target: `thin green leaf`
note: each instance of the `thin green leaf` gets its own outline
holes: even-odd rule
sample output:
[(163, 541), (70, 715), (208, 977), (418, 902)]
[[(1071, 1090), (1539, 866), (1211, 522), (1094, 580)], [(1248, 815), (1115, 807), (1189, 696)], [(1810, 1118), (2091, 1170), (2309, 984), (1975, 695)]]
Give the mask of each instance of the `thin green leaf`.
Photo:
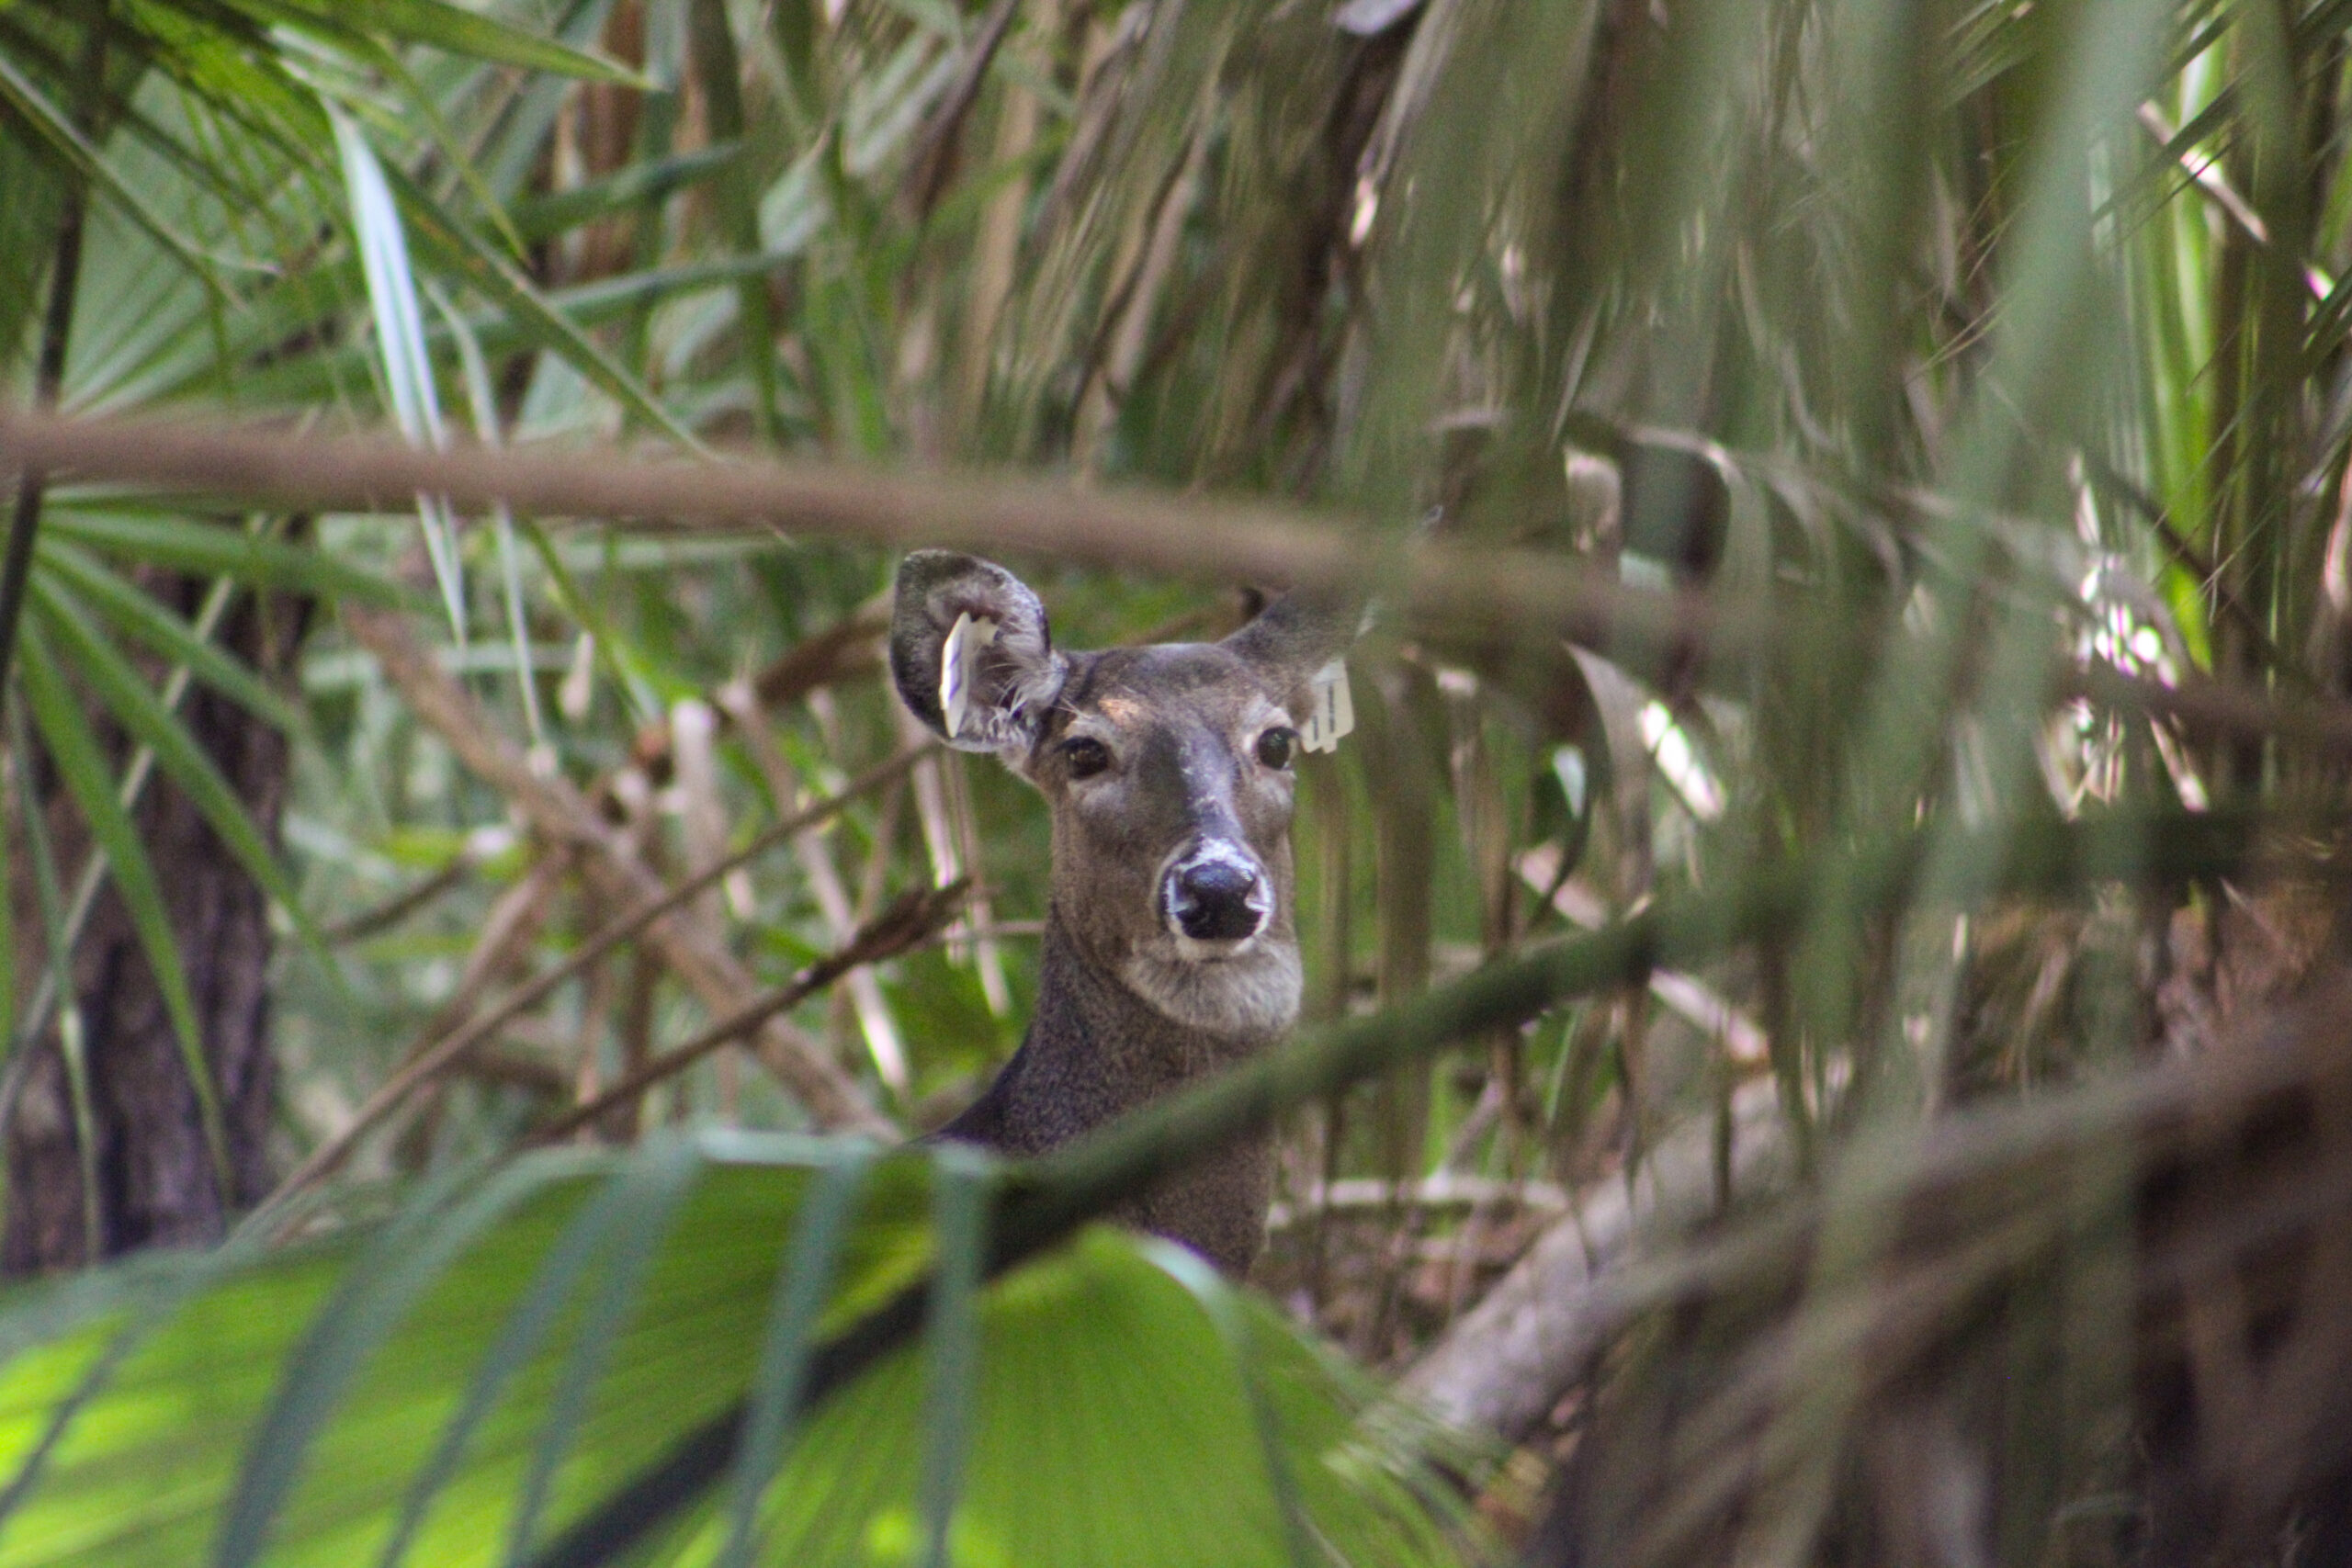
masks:
[(243, 529), (176, 516), (75, 510), (69, 506), (51, 506), (43, 518), (43, 530), (130, 561), (201, 575), (226, 577), (243, 584), (302, 592), (331, 601), (348, 598), (392, 608), (415, 609), (420, 597), (401, 583), (345, 564), (319, 550), (260, 537)]
[(61, 586), (46, 580), (35, 580), (35, 603), (47, 629), (69, 653), (75, 667), (110, 714), (141, 744), (146, 746), (253, 880), (284, 909), (306, 942), (323, 956), (327, 945), (322, 932), (303, 908), (298, 890), (218, 765), (115, 647), (96, 635), (88, 616)]
[[(362, 132), (346, 117), (334, 113), (331, 118), (349, 197), (353, 231), (359, 245), (384, 380), (398, 428), (410, 446), (440, 451), (447, 443), (403, 227), (388, 185), (385, 168)], [(457, 520), (443, 498), (420, 493), (416, 507), (425, 547), (457, 644), (461, 649), (467, 643), (465, 581), (457, 536)]]
[(381, 171), (399, 205), (408, 237), (432, 266), (463, 280), (507, 314), (539, 345), (559, 355), (632, 413), (693, 451), (702, 451), (701, 444), (674, 419), (648, 389), (563, 314), (550, 305), (537, 287), (504, 257), (484, 244), (395, 165), (381, 165)]
[(876, 1151), (854, 1145), (822, 1168), (817, 1185), (798, 1213), (776, 1283), (729, 1487), (730, 1530), (717, 1568), (751, 1568), (757, 1548), (758, 1513), (762, 1498), (789, 1448), (801, 1419), (802, 1392), (814, 1335), (827, 1304), (853, 1213), (872, 1171)]
[(994, 1162), (968, 1145), (950, 1142), (938, 1145), (933, 1156), (934, 1215), (939, 1252), (927, 1307), (925, 1430), (920, 1496), (926, 1568), (944, 1568), (949, 1560), (949, 1539), (975, 1427), (980, 1337), (975, 1303), (980, 1291), (994, 1182)]
[(679, 1203), (704, 1168), (695, 1145), (681, 1139), (662, 1139), (641, 1150), (616, 1194), (616, 1231), (594, 1292), (582, 1309), (532, 1457), (530, 1469), (516, 1500), (509, 1538), (509, 1562), (523, 1562), (531, 1549), (559, 1468), (576, 1442), (592, 1391), (612, 1358), (616, 1343), (638, 1304), (641, 1286), (656, 1254), (667, 1239)]
[(565, 190), (535, 196), (516, 202), (510, 214), (515, 231), (526, 240), (547, 239), (603, 218), (619, 214), (711, 178), (736, 163), (744, 151), (739, 143), (725, 143), (632, 164), (610, 175)]
[(52, 103), (5, 52), (0, 52), (0, 103), (15, 110), (23, 123), (28, 123), (58, 157), (82, 179), (111, 199), (114, 204), (209, 288), (220, 288), (212, 265), (187, 241), (153, 212), (141, 194), (120, 177), (98, 150), (78, 130), (72, 118)]
[(604, 57), (515, 28), (488, 15), (436, 0), (335, 0), (335, 4), (302, 4), (298, 0), (223, 0), (254, 17), (288, 26), (340, 44), (354, 31), (384, 35), (406, 42), (420, 43), (474, 59), (642, 90), (653, 85), (639, 73)]
[(241, 661), (209, 640), (198, 636), (183, 618), (75, 546), (55, 536), (44, 536), (37, 545), (40, 567), (67, 583), (112, 624), (174, 662), (187, 666), (197, 678), (281, 731), (294, 735), (307, 727), (306, 716)]
[(107, 864), (170, 1017), (197, 1102), (220, 1206), (229, 1208), (232, 1191), (227, 1138), (215, 1082), (207, 1058), (179, 945), (142, 840), (117, 795), (115, 779), (39, 625), (28, 623), (20, 631), (24, 694), (49, 753)]
[[(547, 735), (538, 698), (537, 677), (514, 516), (503, 500), (492, 506), (492, 522), (496, 532), (509, 633), (514, 649), (516, 682), (530, 742), (535, 748), (547, 745)], [(433, 288), (430, 291), (436, 310), (458, 346), (460, 366), (479, 442), (492, 448), (503, 444), (496, 401), (486, 358), (468, 324), (441, 290)]]
[[(762, 254), (690, 263), (626, 274), (542, 294), (545, 308), (560, 315), (572, 329), (583, 329), (623, 319), (651, 306), (779, 271), (799, 254), (804, 242), (797, 238)], [(300, 401), (331, 395), (340, 378), (363, 372), (371, 361), (364, 346), (353, 345), (307, 355), (256, 373), (245, 382), (253, 396), (261, 400)], [(486, 355), (493, 357), (546, 344), (534, 323), (502, 310), (470, 312), (466, 321)], [(447, 326), (428, 327), (427, 341), (440, 350), (452, 346)]]

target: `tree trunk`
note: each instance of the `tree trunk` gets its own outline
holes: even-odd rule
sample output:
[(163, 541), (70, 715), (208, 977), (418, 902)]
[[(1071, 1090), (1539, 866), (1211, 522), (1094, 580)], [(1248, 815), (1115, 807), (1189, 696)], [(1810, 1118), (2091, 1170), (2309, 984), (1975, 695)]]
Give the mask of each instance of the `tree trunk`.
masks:
[[(160, 773), (151, 781), (135, 815), (181, 950), (226, 1133), (229, 1191), (220, 1190), (197, 1096), (157, 981), (112, 887), (102, 893), (71, 959), (89, 1068), (98, 1257), (111, 1257), (148, 1246), (198, 1245), (220, 1238), (232, 1213), (264, 1196), (270, 1184), (266, 1145), (275, 1104), (276, 1069), (269, 1037), (268, 973), (273, 946), (266, 897), (183, 794)], [(0, 1269), (16, 1275), (88, 1263), (83, 1169), (73, 1100), (54, 1017), (33, 1050), (5, 1142), (7, 1190)], [(274, 845), (288, 779), (286, 737), (205, 687), (194, 686), (182, 705), (184, 720)], [(290, 671), (308, 613), (296, 602), (246, 597), (233, 606), (220, 630), (223, 646), (269, 676)], [(54, 785), (43, 784), (43, 803), (63, 877), (71, 882), (87, 854), (88, 837)], [(191, 612), (202, 585), (172, 579), (152, 583), (162, 598)], [(21, 950), (38, 942), (39, 916), (21, 896), (17, 908)], [(19, 962), (25, 993), (42, 970)]]

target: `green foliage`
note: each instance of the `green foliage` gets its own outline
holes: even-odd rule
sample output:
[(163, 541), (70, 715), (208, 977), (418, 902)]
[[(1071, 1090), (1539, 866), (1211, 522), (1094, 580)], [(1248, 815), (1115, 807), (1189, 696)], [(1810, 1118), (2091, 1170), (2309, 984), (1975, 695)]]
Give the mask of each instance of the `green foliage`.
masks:
[[(1576, 563), (1633, 615), (1564, 652), (1537, 628), (1412, 617), (1408, 596), (1354, 660), (1363, 727), (1336, 759), (1316, 759), (1297, 840), (1316, 1016), (1336, 1021), (1566, 931), (1685, 898), (1730, 906), (1758, 868), (1917, 831), (1917, 874), (1891, 893), (1830, 876), (1738, 950), (1336, 1100), (1284, 1131), (1299, 1225), (1269, 1281), (1355, 1350), (1401, 1363), (1486, 1281), (1467, 1258), (1507, 1223), (1393, 1203), (1370, 1225), (1318, 1212), (1321, 1182), (1634, 1179), (1678, 1130), (1729, 1136), (1743, 1080), (1771, 1084), (1800, 1197), (1831, 1217), (1813, 1269), (1631, 1337), (1584, 1406), (1637, 1453), (1626, 1497), (1690, 1483), (1622, 1561), (1867, 1561), (1880, 1390), (1741, 1404), (1895, 1249), (1854, 1147), (1887, 1148), (1945, 1126), (1958, 1105), (2052, 1095), (2208, 1044), (2185, 985), (2218, 1017), (2285, 989), (2231, 914), (2271, 896), (2054, 867), (2021, 907), (1992, 844), (2038, 845), (2052, 816), (2227, 806), (2309, 872), (2334, 845), (2351, 682), (2347, 8), (2333, 1), (20, 0), (0, 6), (0, 382), (102, 414), (194, 410), (397, 431), (419, 445), (735, 446), (858, 461), (1006, 465), (1200, 493), (1269, 495)], [(808, 1176), (790, 1164), (709, 1169), (658, 1142), (607, 1179), (560, 1161), (501, 1165), (533, 1125), (707, 1021), (712, 1010), (635, 945), (589, 967), (374, 1138), (317, 1222), (341, 1239), (109, 1275), (12, 1317), (18, 1453), (56, 1446), (10, 1494), (0, 1556), (379, 1553), (397, 1532), (420, 1562), (549, 1538), (707, 1415), (752, 1393), (786, 1481), (698, 1502), (663, 1551), (1064, 1561), (1442, 1555), (1361, 1390), (1182, 1260), (1095, 1238), (980, 1292), (978, 1359), (907, 1350), (802, 1419), (795, 1350), (931, 1256), (911, 1164), (886, 1163), (855, 1204), (837, 1290), (810, 1283), (825, 1247), (775, 1279)], [(55, 477), (41, 497), (6, 696), (13, 809), (80, 819), (92, 841), (41, 878), (28, 840), (2, 906), (12, 1056), (70, 1052), (69, 950), (101, 877), (128, 911), (209, 1103), (188, 966), (132, 799), (159, 771), (308, 939), (277, 960), (283, 1138), (330, 1138), (410, 1054), (616, 912), (461, 762), (344, 634), (337, 604), (379, 604), (447, 626), (435, 654), (500, 728), (579, 787), (674, 879), (897, 749), (868, 622), (888, 563), (816, 539), (414, 513), (251, 517)], [(956, 758), (848, 804), (815, 838), (776, 847), (689, 908), (763, 983), (837, 949), (891, 894), (975, 874), (981, 896), (935, 943), (801, 1005), (790, 1019), (910, 1129), (934, 1120), (1016, 1043), (1032, 986), (1045, 828), (1025, 790)], [(2048, 1307), (2049, 1278), (2097, 1274), (2117, 1220), (2091, 1177), (2034, 1195), (2039, 1273), (1960, 1270), (1944, 1322), (2064, 1323), (1939, 1345), (1939, 1364), (2041, 1355), (2072, 1407), (2007, 1407), (1990, 1561), (2047, 1561), (2048, 1519), (2081, 1519), (2144, 1478), (2084, 1437), (2144, 1416), (2083, 1348), (2128, 1334), (2128, 1312), (2087, 1289)], [(1069, 642), (1216, 635), (1236, 607), (1189, 586), (1023, 562)], [(298, 748), (282, 843), (237, 800), (177, 715), (191, 682), (229, 696)], [(668, 1119), (799, 1128), (804, 1111), (741, 1054), (726, 1054), (654, 1092), (609, 1138)], [(219, 641), (232, 594), (294, 596), (317, 613), (298, 660), (264, 671)], [(2323, 949), (2326, 918), (2289, 900), (2254, 922), (2292, 955)], [(361, 1219), (417, 1184), (449, 1184), (370, 1229)], [(2114, 1161), (2142, 1134), (2082, 1111)], [(969, 1401), (940, 1395), (925, 1368), (967, 1366)]]
[[(655, 1139), (628, 1157), (538, 1155), (485, 1180), (433, 1183), (389, 1221), (320, 1242), (134, 1264), (24, 1295), (0, 1316), (0, 1334), (18, 1348), (5, 1371), (6, 1465), (16, 1477), (0, 1562), (522, 1562), (592, 1498), (653, 1461), (748, 1389), (778, 1384), (812, 1336), (837, 1331), (916, 1276), (933, 1250), (923, 1159), (883, 1162), (779, 1139)], [(782, 1463), (748, 1472), (756, 1561), (866, 1563), (922, 1556), (915, 1487), (927, 1432), (960, 1434), (954, 1561), (978, 1563), (1294, 1562), (1291, 1540), (1316, 1539), (1344, 1562), (1446, 1562), (1450, 1540), (1416, 1491), (1430, 1478), (1387, 1471), (1376, 1397), (1187, 1256), (1096, 1232), (1073, 1247), (1007, 1279), (977, 1305), (971, 1378), (933, 1386), (936, 1362), (911, 1346), (768, 1443)], [(714, 1504), (694, 1511), (662, 1549), (663, 1561), (707, 1561), (728, 1538), (731, 1513)], [(786, 1251), (801, 1264), (831, 1252), (830, 1288), (778, 1263)]]

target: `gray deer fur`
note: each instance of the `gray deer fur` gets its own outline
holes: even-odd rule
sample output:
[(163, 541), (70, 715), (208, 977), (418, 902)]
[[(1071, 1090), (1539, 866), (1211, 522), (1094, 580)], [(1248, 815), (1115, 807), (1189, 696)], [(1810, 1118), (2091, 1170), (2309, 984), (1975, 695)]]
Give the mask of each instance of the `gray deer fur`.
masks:
[[(1003, 568), (968, 556), (930, 550), (908, 556), (899, 572), (889, 653), (900, 696), (926, 726), (962, 750), (991, 752), (1045, 795), (1053, 817), (1050, 891), (1035, 1014), (1023, 1045), (979, 1100), (936, 1134), (1023, 1155), (1057, 1146), (1193, 1078), (1269, 1046), (1295, 1022), (1301, 991), (1289, 834), (1295, 781), (1291, 763), (1313, 673), (1343, 652), (1355, 629), (1354, 612), (1284, 598), (1225, 641), (1069, 653), (1054, 649), (1045, 610), (1034, 593)], [(1272, 1181), (1272, 1150), (1262, 1138), (1232, 1147), (1162, 1182), (1122, 1209), (1121, 1220), (1185, 1243), (1233, 1275), (1245, 1274), (1261, 1249)], [(948, 735), (940, 695), (944, 641), (962, 615), (995, 622), (997, 637), (980, 656), (959, 734)]]

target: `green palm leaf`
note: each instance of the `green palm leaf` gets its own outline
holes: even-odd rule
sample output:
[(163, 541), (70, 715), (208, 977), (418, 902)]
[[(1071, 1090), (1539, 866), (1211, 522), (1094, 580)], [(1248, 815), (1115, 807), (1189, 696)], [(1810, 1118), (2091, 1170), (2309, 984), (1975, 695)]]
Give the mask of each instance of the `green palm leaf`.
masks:
[(227, 1145), (217, 1094), (179, 946), (146, 849), (117, 794), (115, 778), (40, 626), (29, 619), (19, 630), (22, 689), (36, 726), (63, 783), (108, 863), (108, 873), (127, 908), (166, 1007), (199, 1110), (201, 1126), (224, 1207), (229, 1188)]
[(153, 755), (256, 884), (284, 910), (298, 931), (322, 953), (325, 942), (306, 912), (288, 875), (219, 767), (117, 649), (101, 637), (83, 606), (62, 586), (43, 578), (33, 584), (41, 624), (112, 717)]
[[(841, 1224), (862, 1150), (736, 1135), (691, 1145), (662, 1138), (624, 1159), (565, 1153), (530, 1157), (484, 1184), (442, 1181), (383, 1227), (271, 1257), (234, 1252), (100, 1274), (0, 1314), (0, 1342), (25, 1346), (0, 1371), (0, 1469), (42, 1460), (0, 1529), (0, 1563), (494, 1562), (536, 1497), (555, 1527), (779, 1367), (774, 1326), (832, 1333), (905, 1285), (932, 1257), (926, 1160), (900, 1156), (875, 1167), (850, 1223)], [(1295, 1560), (1267, 1457), (1273, 1444), (1304, 1520), (1332, 1562), (1401, 1564), (1452, 1561), (1452, 1525), (1414, 1490), (1415, 1464), (1358, 1386), (1263, 1307), (1200, 1279), (1193, 1261), (1099, 1231), (988, 1289), (974, 1303), (967, 1453), (949, 1531), (953, 1562), (1057, 1565), (1287, 1563)], [(760, 1506), (761, 1562), (863, 1563), (921, 1556), (920, 1457), (943, 1430), (922, 1392), (937, 1353), (918, 1343), (886, 1360), (798, 1425)], [(819, 1260), (786, 1240), (814, 1191), (840, 1228), (829, 1306), (812, 1314), (800, 1265)], [(680, 1525), (671, 1549), (689, 1562), (724, 1554), (737, 1510), (715, 1498)], [(1234, 1324), (1245, 1325), (1256, 1368), (1238, 1358)]]
[(340, 560), (317, 548), (262, 537), (242, 529), (182, 516), (96, 507), (68, 501), (52, 506), (44, 519), (44, 531), (119, 559), (197, 574), (227, 578), (243, 585), (307, 593), (332, 601), (345, 598), (394, 607), (414, 607), (419, 596), (398, 583)]
[(187, 620), (107, 569), (84, 550), (56, 536), (41, 538), (37, 547), (39, 565), (61, 589), (68, 588), (112, 625), (174, 662), (186, 665), (196, 677), (289, 735), (301, 730), (307, 722), (302, 712), (233, 656), (195, 632)]

